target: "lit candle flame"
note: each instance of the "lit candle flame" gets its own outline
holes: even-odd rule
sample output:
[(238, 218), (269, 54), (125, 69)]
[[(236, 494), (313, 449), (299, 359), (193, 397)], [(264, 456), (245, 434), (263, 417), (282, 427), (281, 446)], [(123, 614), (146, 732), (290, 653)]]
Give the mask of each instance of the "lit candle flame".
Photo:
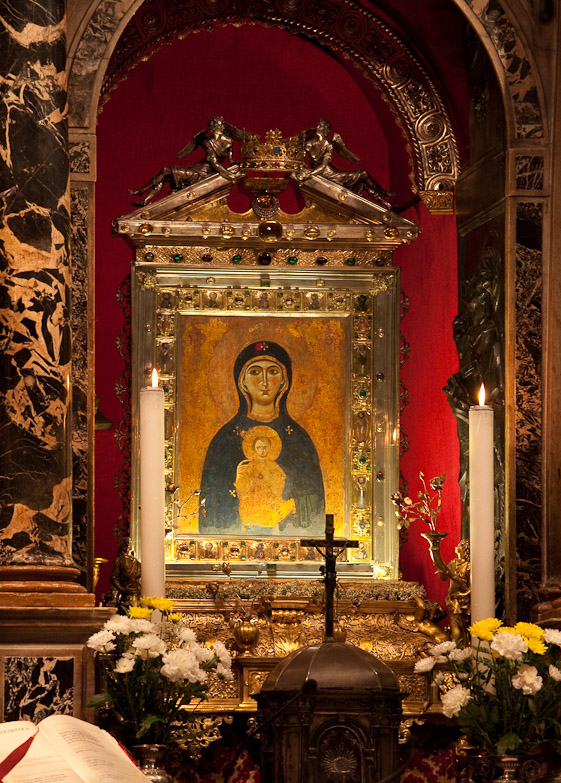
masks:
[(485, 388), (483, 383), (482, 382), (479, 392), (479, 405), (484, 407), (485, 403)]
[(158, 385), (158, 373), (155, 367), (152, 372), (152, 387), (157, 387)]

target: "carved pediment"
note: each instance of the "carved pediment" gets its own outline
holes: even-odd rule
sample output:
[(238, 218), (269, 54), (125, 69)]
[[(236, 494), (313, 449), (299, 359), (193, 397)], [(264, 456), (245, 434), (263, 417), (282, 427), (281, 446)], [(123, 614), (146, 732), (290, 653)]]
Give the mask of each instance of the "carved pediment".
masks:
[[(344, 145), (338, 134), (330, 134), (330, 125), (321, 119), (316, 128), (283, 140), (279, 131), (269, 131), (263, 144), (253, 135), (240, 131), (222, 122), (231, 131), (207, 137), (202, 130), (180, 154), (207, 143), (206, 158), (190, 167), (168, 166), (140, 189), (131, 193), (141, 197), (138, 208), (114, 221), (114, 229), (136, 247), (149, 245), (183, 246), (204, 244), (213, 247), (242, 242), (245, 247), (257, 247), (266, 242), (282, 248), (313, 245), (317, 248), (373, 245), (388, 250), (400, 244), (410, 242), (418, 236), (418, 225), (393, 212), (387, 199), (390, 195), (365, 171), (358, 169), (340, 170), (331, 165), (331, 157), (336, 151), (351, 162), (359, 161)], [(229, 207), (228, 197), (232, 189), (239, 186), (251, 197), (251, 209), (238, 213)], [(298, 213), (287, 213), (280, 208), (279, 194), (288, 187), (295, 188), (298, 201), (305, 205)], [(219, 156), (231, 158), (233, 138), (243, 138), (242, 162), (223, 167)], [(167, 182), (172, 190), (169, 195), (151, 202)], [(208, 146), (213, 141), (218, 145), (219, 155)], [(323, 155), (319, 162), (318, 144)], [(304, 163), (307, 154), (310, 168)]]

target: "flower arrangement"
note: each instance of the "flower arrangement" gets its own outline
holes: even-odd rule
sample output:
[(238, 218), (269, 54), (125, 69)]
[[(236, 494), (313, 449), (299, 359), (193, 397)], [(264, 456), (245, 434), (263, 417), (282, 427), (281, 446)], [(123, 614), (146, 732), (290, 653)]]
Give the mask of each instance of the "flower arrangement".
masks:
[(416, 672), (429, 672), (437, 664), (446, 664), (450, 672), (439, 671), (433, 678), (440, 689), (443, 713), (448, 717), (457, 719), (459, 727), (477, 745), (496, 755), (528, 753), (544, 743), (548, 743), (558, 752), (561, 747), (561, 630), (544, 629), (532, 623), (520, 622), (512, 627), (504, 626), (500, 620), (489, 618), (471, 625), (472, 646), (464, 646), (452, 641), (446, 641), (431, 648), (429, 656), (417, 661), (415, 668)]
[[(129, 606), (128, 615), (115, 615), (107, 621), (101, 630), (90, 637), (87, 644), (95, 653), (105, 690), (94, 696), (88, 706), (108, 708), (118, 724), (118, 730), (125, 745), (146, 744), (165, 744), (173, 740), (189, 738), (189, 725), (194, 721), (193, 709), (186, 709), (194, 700), (205, 701), (214, 678), (232, 680), (231, 658), (223, 643), (217, 640), (212, 648), (198, 644), (194, 631), (183, 622), (181, 614), (172, 613), (173, 601), (164, 598), (142, 597), (140, 606)], [(160, 622), (152, 622), (153, 610), (161, 612)]]
[[(442, 490), (445, 479), (445, 474), (434, 477), (427, 482), (422, 470), (419, 475), (423, 488), (417, 492), (417, 502), (413, 502), (408, 496), (404, 496), (402, 492), (397, 492), (392, 495), (392, 501), (397, 508), (396, 512), (399, 530), (408, 529), (412, 521), (421, 520), (427, 523), (431, 532), (437, 532), (437, 522), (442, 506)], [(431, 496), (428, 486), (434, 492)]]

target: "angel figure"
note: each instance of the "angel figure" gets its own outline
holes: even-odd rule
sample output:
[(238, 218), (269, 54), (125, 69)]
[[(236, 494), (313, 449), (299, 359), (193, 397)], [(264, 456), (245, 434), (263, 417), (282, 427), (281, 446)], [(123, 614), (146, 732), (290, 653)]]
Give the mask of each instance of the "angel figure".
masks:
[(205, 154), (204, 158), (188, 167), (173, 165), (165, 167), (153, 177), (142, 187), (135, 190), (129, 188), (130, 195), (139, 196), (148, 191), (142, 200), (133, 202), (133, 206), (144, 206), (154, 198), (162, 189), (165, 183), (169, 184), (171, 191), (176, 191), (193, 184), (217, 172), (230, 181), (234, 181), (238, 176), (223, 165), (222, 161), (227, 160), (230, 166), (233, 161), (233, 141), (245, 138), (248, 134), (228, 123), (220, 116), (215, 116), (209, 121), (208, 130), (204, 129), (195, 134), (190, 142), (177, 153), (179, 158), (188, 157), (196, 148), (201, 147)]
[(345, 187), (360, 195), (364, 191), (376, 201), (389, 209), (392, 205), (386, 200), (394, 194), (387, 191), (364, 170), (359, 169), (342, 171), (330, 165), (335, 152), (350, 163), (359, 163), (359, 158), (347, 148), (339, 134), (334, 132), (330, 140), (328, 137), (331, 131), (331, 124), (326, 120), (321, 118), (314, 129), (310, 129), (303, 132), (309, 161), (312, 167), (310, 171), (300, 174), (299, 179), (304, 180), (316, 174)]

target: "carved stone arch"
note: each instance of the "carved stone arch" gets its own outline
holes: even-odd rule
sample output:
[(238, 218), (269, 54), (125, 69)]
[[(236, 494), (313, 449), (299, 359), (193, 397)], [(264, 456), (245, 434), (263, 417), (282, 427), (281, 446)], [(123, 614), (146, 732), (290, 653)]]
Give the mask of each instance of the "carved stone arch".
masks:
[[(456, 178), (458, 171), (457, 153), (450, 121), (431, 81), (399, 39), (368, 11), (357, 4), (337, 0), (329, 6), (336, 11), (338, 40), (328, 24), (323, 30), (317, 20), (312, 24), (302, 22), (308, 0), (301, 1), (294, 16), (294, 4), (277, 0), (278, 9), (265, 4), (261, 10), (257, 4), (245, 10), (254, 18), (260, 18), (294, 31), (322, 39), (327, 45), (343, 47), (358, 65), (374, 75), (390, 93), (414, 143), (418, 184), (421, 189), (448, 187)], [(541, 93), (535, 75), (535, 69), (522, 39), (499, 0), (492, 5), (474, 0), (452, 0), (475, 29), (496, 68), (505, 99), (509, 135), (517, 139), (543, 139), (545, 130), (540, 100)], [(71, 128), (93, 129), (99, 101), (111, 54), (130, 19), (142, 4), (142, 0), (102, 0), (89, 6), (90, 15), (86, 24), (76, 11), (69, 20), (75, 27), (69, 50), (69, 113)], [(208, 23), (213, 18), (227, 18), (231, 4), (239, 17), (243, 12), (238, 3), (204, 4), (201, 0), (197, 21)], [(384, 43), (394, 52), (387, 62), (376, 61), (367, 49), (375, 42)], [(443, 152), (449, 163), (442, 167)], [(217, 14), (219, 4), (223, 11)]]
[[(112, 89), (137, 58), (150, 56), (163, 41), (183, 29), (199, 29), (210, 24), (230, 23), (246, 15), (253, 21), (273, 24), (321, 43), (336, 54), (349, 60), (386, 98), (396, 122), (409, 140), (410, 154), (409, 168), (413, 191), (425, 190), (450, 191), (454, 187), (460, 168), (454, 130), (443, 101), (426, 71), (400, 38), (376, 17), (361, 6), (347, 0), (333, 0), (322, 17), (317, 18), (311, 0), (300, 0), (297, 16), (291, 16), (289, 5), (282, 0), (276, 0), (276, 8), (266, 3), (246, 8), (235, 2), (212, 3), (212, 8), (201, 0), (171, 26), (158, 24), (158, 8), (165, 17), (165, 0), (151, 3), (151, 17), (143, 34), (135, 29), (126, 42), (126, 55), (109, 71), (101, 66), (109, 63), (110, 57), (129, 20), (142, 4), (137, 1), (116, 4), (103, 0), (92, 15), (80, 38), (70, 49), (69, 106), (71, 128), (93, 128), (99, 98)], [(106, 76), (101, 83), (102, 70)]]
[(475, 30), (482, 44), (495, 68), (505, 103), (505, 112), (509, 141), (528, 139), (546, 140), (547, 126), (544, 120), (542, 108), (543, 100), (543, 92), (537, 77), (537, 69), (520, 32), (508, 14), (508, 4), (503, 0), (492, 2), (476, 0), (452, 0)]

